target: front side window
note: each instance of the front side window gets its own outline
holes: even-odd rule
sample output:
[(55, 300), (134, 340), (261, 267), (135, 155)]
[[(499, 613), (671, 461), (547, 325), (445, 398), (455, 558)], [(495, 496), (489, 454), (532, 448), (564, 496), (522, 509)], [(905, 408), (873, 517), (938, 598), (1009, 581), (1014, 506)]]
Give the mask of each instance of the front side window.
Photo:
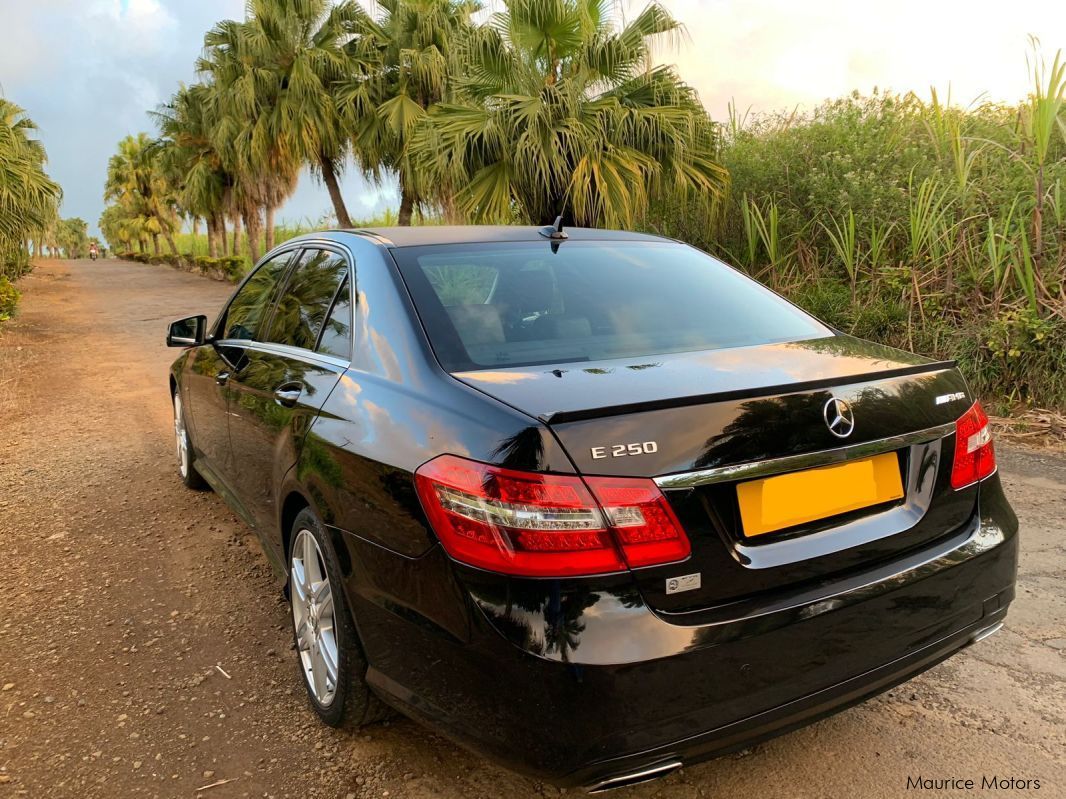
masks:
[(548, 242), (490, 243), (401, 248), (393, 252), (439, 360), (448, 371), (457, 371), (639, 357), (676, 352), (718, 349), (824, 337), (832, 334), (824, 325), (751, 279), (694, 248), (671, 242), (571, 242), (553, 248)]
[(261, 340), (314, 351), (318, 337), (340, 284), (347, 274), (347, 261), (343, 256), (331, 251), (319, 249), (308, 249), (303, 252), (275, 308), (269, 333)]
[(278, 255), (263, 263), (240, 289), (231, 301), (226, 314), (224, 339), (253, 340), (262, 331), (258, 330), (265, 318), (276, 289), (293, 254), (291, 250)]

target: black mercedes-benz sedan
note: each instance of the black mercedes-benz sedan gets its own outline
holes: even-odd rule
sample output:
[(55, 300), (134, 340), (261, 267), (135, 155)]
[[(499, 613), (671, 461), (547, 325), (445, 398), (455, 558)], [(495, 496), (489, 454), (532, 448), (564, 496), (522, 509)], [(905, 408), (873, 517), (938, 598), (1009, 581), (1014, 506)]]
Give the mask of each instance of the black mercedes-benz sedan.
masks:
[(854, 338), (832, 329), (722, 262), (681, 243), (636, 233), (550, 227), (423, 227), (329, 232), (289, 240), (261, 260), (210, 326), (202, 315), (171, 324), (167, 343), (184, 348), (170, 374), (180, 475), (189, 487), (211, 486), (258, 532), (291, 600), (295, 652), (312, 707), (326, 724), (359, 726), (394, 707), (477, 751), (545, 781), (599, 790), (639, 782), (803, 725), (901, 683), (1000, 628), (1014, 593), (1018, 524), (1000, 485), (987, 417), (955, 367)]

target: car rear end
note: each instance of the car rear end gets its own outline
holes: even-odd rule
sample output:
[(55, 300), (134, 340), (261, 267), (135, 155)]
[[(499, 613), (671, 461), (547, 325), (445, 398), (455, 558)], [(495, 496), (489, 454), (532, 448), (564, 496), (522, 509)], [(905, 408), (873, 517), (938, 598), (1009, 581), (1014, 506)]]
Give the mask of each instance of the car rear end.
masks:
[[(440, 652), (440, 667), (426, 672), (410, 709), (435, 721), (455, 737), (520, 769), (559, 783), (605, 789), (648, 779), (810, 722), (908, 679), (999, 627), (1013, 595), (1018, 525), (1000, 486), (986, 417), (953, 364), (932, 362), (835, 333), (718, 263), (673, 243), (614, 245), (592, 241), (580, 247), (420, 248), (394, 254), (443, 367), (456, 378), (495, 400), (524, 411), (550, 430), (572, 459), (574, 475), (532, 473), (445, 452), (415, 473), (420, 502), (473, 612), (470, 641)], [(532, 287), (529, 307), (495, 309), (500, 283)], [(598, 265), (617, 281), (597, 299)], [(658, 281), (672, 311), (666, 317), (652, 291)]]

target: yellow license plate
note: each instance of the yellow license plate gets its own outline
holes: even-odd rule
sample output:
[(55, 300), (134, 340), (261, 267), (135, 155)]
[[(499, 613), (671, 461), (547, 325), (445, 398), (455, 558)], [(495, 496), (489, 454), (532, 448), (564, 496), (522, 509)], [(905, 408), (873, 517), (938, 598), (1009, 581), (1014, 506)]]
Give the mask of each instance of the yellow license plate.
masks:
[(898, 499), (904, 496), (898, 459), (896, 453), (887, 453), (874, 457), (741, 483), (736, 486), (744, 535), (748, 537), (758, 536), (804, 523)]

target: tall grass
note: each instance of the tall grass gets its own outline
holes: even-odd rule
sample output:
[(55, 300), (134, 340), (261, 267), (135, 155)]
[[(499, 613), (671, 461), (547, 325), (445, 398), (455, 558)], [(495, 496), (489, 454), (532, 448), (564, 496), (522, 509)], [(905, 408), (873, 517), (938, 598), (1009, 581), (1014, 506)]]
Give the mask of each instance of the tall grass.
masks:
[[(275, 247), (297, 236), (336, 227), (331, 217), (325, 217), (319, 220), (304, 219), (300, 222), (282, 222), (275, 227)], [(179, 253), (192, 256), (205, 256), (210, 255), (206, 230), (201, 227), (194, 233), (187, 223), (183, 230), (174, 236)], [(358, 228), (392, 226), (396, 224), (396, 213), (389, 209), (376, 217), (353, 221), (353, 227)], [(247, 261), (250, 250), (248, 232), (242, 228), (237, 235), (237, 254), (244, 256)], [(233, 250), (233, 229), (226, 231), (226, 254), (231, 254)], [(259, 252), (265, 253), (265, 234), (260, 234), (259, 239)], [(437, 220), (425, 219), (422, 223), (433, 224)], [(246, 267), (251, 267), (250, 262), (246, 262)]]

